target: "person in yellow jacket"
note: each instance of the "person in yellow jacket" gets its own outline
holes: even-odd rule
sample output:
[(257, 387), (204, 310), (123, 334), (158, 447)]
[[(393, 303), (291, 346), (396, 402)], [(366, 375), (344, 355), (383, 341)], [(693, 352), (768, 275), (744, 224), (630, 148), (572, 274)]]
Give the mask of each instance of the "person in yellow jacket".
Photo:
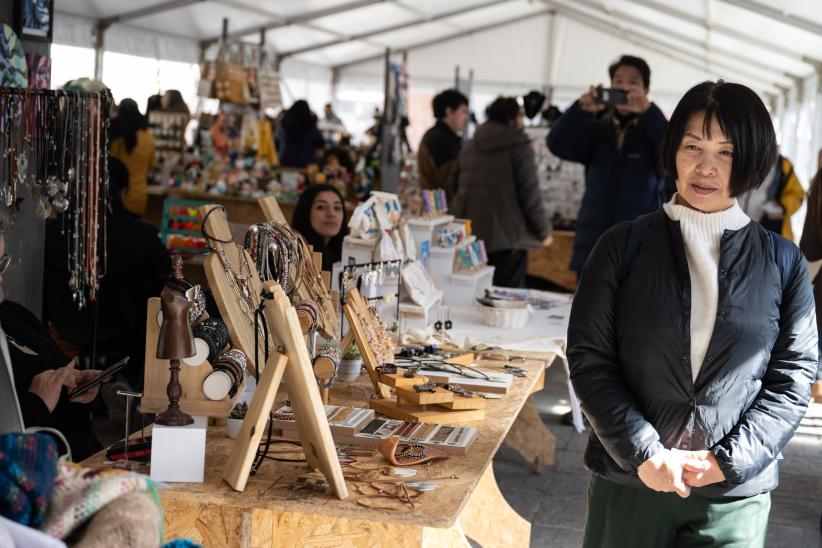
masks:
[(791, 222), (792, 217), (800, 208), (805, 198), (805, 191), (797, 177), (792, 164), (788, 159), (780, 154), (777, 161), (760, 187), (750, 191), (738, 197), (738, 202), (748, 216), (770, 230), (796, 243), (796, 239), (792, 229)]
[(155, 168), (155, 141), (153, 136), (148, 130), (147, 118), (141, 114), (136, 102), (131, 99), (125, 99), (119, 103), (116, 119), (112, 120), (110, 135), (111, 140), (110, 151), (111, 155), (119, 159), (127, 166), (129, 173), (129, 186), (123, 195), (122, 202), (126, 209), (141, 217), (145, 214), (148, 200), (147, 189), (149, 172)]

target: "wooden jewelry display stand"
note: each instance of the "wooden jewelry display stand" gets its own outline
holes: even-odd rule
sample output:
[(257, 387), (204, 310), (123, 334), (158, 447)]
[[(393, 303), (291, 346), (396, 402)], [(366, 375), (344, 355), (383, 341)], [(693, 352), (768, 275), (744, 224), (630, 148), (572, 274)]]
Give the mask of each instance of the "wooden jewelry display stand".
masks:
[(356, 288), (346, 294), (346, 303), (343, 310), (349, 325), (349, 334), (343, 338), (341, 349), (343, 354), (353, 339), (360, 351), (366, 371), (379, 398), (385, 399), (390, 397), (390, 388), (379, 381), (376, 367), (380, 365), (372, 348), (366, 336), (366, 329), (359, 318), (368, 318), (369, 313), (366, 302)]
[[(324, 280), (321, 267), (321, 254), (313, 252), (302, 238), (300, 238), (303, 254), (307, 258), (312, 256), (315, 260), (304, 262), (302, 273), (302, 281), (295, 292), (296, 300), (310, 300), (316, 304), (320, 312), (320, 318), (318, 318), (318, 328), (321, 334), (327, 339), (333, 338), (337, 328), (338, 318), (328, 289), (330, 278), (330, 273), (328, 273), (328, 280)], [(267, 221), (283, 224), (288, 224), (276, 199), (271, 196), (260, 198), (258, 202)], [(316, 256), (320, 256), (320, 262), (318, 267)]]
[[(357, 289), (352, 289), (347, 295), (344, 313), (350, 327), (349, 333), (343, 340), (341, 348), (347, 348), (353, 338), (356, 343), (362, 356), (364, 365), (379, 399), (369, 403), (370, 407), (379, 413), (394, 419), (439, 424), (451, 424), (485, 419), (485, 400), (479, 397), (469, 398), (459, 396), (450, 391), (440, 387), (433, 388), (433, 392), (418, 392), (412, 387), (428, 382), (428, 378), (421, 376), (406, 378), (401, 374), (380, 375), (376, 368), (380, 365), (366, 336), (367, 330), (375, 327), (362, 325), (370, 316), (366, 302)], [(395, 389), (396, 400), (391, 399), (390, 387)]]
[(432, 388), (433, 391), (417, 392), (413, 386), (428, 383), (427, 377), (418, 375), (412, 378), (407, 378), (401, 373), (380, 376), (380, 381), (394, 387), (396, 394), (396, 400), (384, 399), (370, 402), (370, 407), (380, 414), (399, 420), (436, 424), (450, 424), (484, 420), (486, 401), (478, 396), (469, 398), (460, 396), (451, 391), (441, 387)]
[[(296, 312), (280, 287), (274, 282), (261, 283), (253, 262), (247, 252), (235, 245), (224, 215), (206, 215), (218, 205), (207, 205), (200, 208), (206, 231), (212, 239), (209, 243), (224, 253), (233, 266), (240, 265), (240, 253), (244, 253), (248, 268), (248, 280), (244, 280), (256, 299), (262, 299), (263, 292), (272, 296), (263, 300), (263, 311), (273, 344), (279, 351), (270, 350), (267, 364), (259, 364), (261, 376), (223, 475), (226, 482), (237, 491), (244, 491), (279, 386), (284, 374), (287, 381), (300, 439), (304, 446), (308, 466), (323, 473), (338, 498), (343, 499), (349, 496), (347, 490), (310, 361)], [(255, 348), (259, 349), (259, 356), (265, 356), (264, 340), (258, 342), (253, 319), (243, 309), (235, 282), (229, 280), (218, 255), (210, 254), (204, 259), (204, 268), (211, 289), (230, 334), (232, 342), (253, 361)]]
[[(140, 402), (140, 411), (144, 413), (161, 413), (168, 406), (168, 398), (166, 391), (168, 381), (169, 361), (156, 358), (156, 352), (160, 328), (156, 320), (161, 307), (159, 298), (154, 297), (148, 300), (146, 324), (146, 347), (144, 373), (144, 392)], [(204, 416), (224, 418), (229, 415), (233, 402), (228, 398), (218, 401), (208, 399), (203, 391), (203, 381), (213, 370), (208, 360), (197, 366), (181, 365), (179, 381), (183, 391), (179, 403), (181, 410), (193, 416)]]

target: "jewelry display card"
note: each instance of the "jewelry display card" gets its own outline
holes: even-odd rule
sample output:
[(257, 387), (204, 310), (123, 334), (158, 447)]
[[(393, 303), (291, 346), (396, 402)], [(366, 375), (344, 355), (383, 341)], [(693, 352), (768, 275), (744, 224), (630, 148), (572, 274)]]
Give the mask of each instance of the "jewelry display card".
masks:
[[(338, 444), (349, 443), (364, 447), (376, 447), (383, 440), (391, 436), (399, 436), (402, 442), (419, 444), (429, 447), (434, 447), (453, 455), (466, 455), (468, 451), (477, 438), (478, 430), (474, 427), (431, 424), (413, 422), (382, 418), (373, 418), (356, 434), (344, 434), (333, 431), (334, 442)], [(286, 439), (296, 439), (296, 431), (292, 429), (283, 429), (279, 435)]]
[[(371, 422), (374, 418), (375, 413), (372, 409), (345, 407), (347, 406), (339, 406), (325, 405), (324, 409), (333, 434), (348, 434), (352, 435), (360, 431), (363, 427)], [(287, 405), (283, 405), (273, 412), (272, 424), (274, 428), (285, 430), (296, 430), (296, 424), (293, 411), (291, 407)]]

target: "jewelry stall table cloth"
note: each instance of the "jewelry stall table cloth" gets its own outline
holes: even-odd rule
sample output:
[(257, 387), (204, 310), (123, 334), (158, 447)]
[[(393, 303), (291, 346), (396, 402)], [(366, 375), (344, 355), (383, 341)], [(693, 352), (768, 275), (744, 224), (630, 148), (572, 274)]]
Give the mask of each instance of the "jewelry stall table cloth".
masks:
[[(525, 327), (517, 329), (501, 329), (484, 325), (475, 311), (470, 309), (453, 308), (451, 315), (455, 328), (449, 333), (456, 344), (463, 345), (467, 340), (472, 344), (482, 343), (492, 346), (498, 346), (512, 352), (518, 352), (525, 356), (532, 352), (551, 352), (561, 359), (566, 375), (566, 380), (573, 421), (576, 430), (581, 433), (585, 431), (580, 405), (571, 385), (569, 368), (565, 352), (572, 295), (543, 291), (527, 290), (528, 297), (542, 303), (531, 314)], [(515, 447), (527, 458), (526, 453), (520, 447)], [(544, 463), (551, 463), (550, 459)]]
[[(504, 399), (487, 401), (486, 420), (466, 424), (478, 428), (477, 439), (466, 456), (456, 456), (421, 467), (416, 479), (457, 477), (436, 480), (440, 488), (414, 500), (415, 509), (394, 511), (365, 508), (357, 504), (357, 490), (350, 485), (350, 498), (341, 501), (330, 495), (291, 490), (297, 476), (306, 473), (303, 465), (266, 461), (256, 476), (251, 476), (244, 492), (236, 492), (221, 479), (234, 441), (226, 438), (225, 427), (210, 427), (207, 438), (205, 481), (200, 484), (184, 483), (171, 485), (160, 493), (165, 515), (165, 534), (167, 538), (189, 537), (211, 548), (249, 546), (376, 546), (409, 547), (469, 546), (466, 536), (486, 547), (528, 546), (530, 537), (530, 524), (512, 510), (500, 493), (494, 477), (491, 461), (531, 393), (542, 388), (544, 380), (544, 361), (530, 361), (521, 365), (529, 373), (527, 378), (515, 378), (512, 388)], [(364, 375), (357, 384), (338, 383), (332, 390), (330, 404), (364, 407), (372, 389)], [(103, 451), (84, 462), (85, 466), (102, 466), (105, 457)], [(553, 355), (543, 353), (539, 358), (551, 362)], [(276, 401), (282, 401), (287, 397), (281, 390)]]

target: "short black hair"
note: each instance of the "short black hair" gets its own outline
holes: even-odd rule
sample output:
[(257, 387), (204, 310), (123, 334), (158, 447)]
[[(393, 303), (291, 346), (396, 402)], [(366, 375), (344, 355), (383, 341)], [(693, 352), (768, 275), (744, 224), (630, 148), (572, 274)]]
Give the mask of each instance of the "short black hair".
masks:
[(447, 108), (454, 110), (458, 109), (462, 105), (468, 105), (469, 103), (468, 98), (458, 90), (454, 89), (448, 89), (441, 92), (434, 97), (432, 101), (432, 107), (434, 115), (436, 119), (441, 119), (445, 117)]
[(521, 114), (521, 109), (519, 104), (515, 98), (499, 96), (486, 108), (486, 116), (489, 121), (494, 121), (504, 123), (509, 123)]
[(119, 159), (109, 154), (108, 159), (109, 192), (112, 198), (116, 199), (120, 199), (120, 193), (128, 188), (130, 175), (127, 166)]
[(623, 55), (615, 62), (609, 66), (609, 76), (612, 81), (619, 66), (628, 66), (636, 68), (639, 72), (642, 78), (645, 89), (650, 89), (650, 68), (646, 61), (639, 57), (627, 55)]
[(719, 80), (715, 82), (709, 81), (698, 84), (687, 91), (677, 105), (672, 115), (662, 144), (661, 159), (663, 166), (673, 178), (677, 180), (676, 155), (684, 135), (688, 121), (695, 113), (704, 112), (703, 131), (709, 139), (712, 120), (716, 119), (722, 131), (733, 144), (734, 148), (730, 181), (730, 195), (734, 198), (761, 185), (777, 158), (777, 143), (773, 122), (763, 102), (755, 92), (744, 85)]

